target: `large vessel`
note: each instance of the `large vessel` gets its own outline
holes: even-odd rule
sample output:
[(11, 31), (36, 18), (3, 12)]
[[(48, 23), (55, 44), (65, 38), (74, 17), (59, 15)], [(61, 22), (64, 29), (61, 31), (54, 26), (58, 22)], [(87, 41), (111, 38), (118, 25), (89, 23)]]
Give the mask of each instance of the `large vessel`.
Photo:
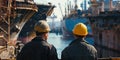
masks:
[[(47, 16), (51, 15), (51, 14), (53, 10), (54, 6), (52, 6), (49, 2), (49, 5), (42, 5), (38, 4), (40, 5), (36, 4), (33, 0), (0, 0), (0, 59), (10, 59), (11, 57), (15, 57), (14, 52), (14, 48), (17, 46), (15, 45), (17, 42), (20, 34), (21, 35), (25, 36), (26, 34), (25, 34), (26, 32), (29, 33), (32, 31), (30, 30), (34, 28), (31, 27), (39, 20), (46, 19)], [(24, 33), (25, 35), (21, 34)], [(27, 30), (29, 29), (30, 31)]]
[(21, 34), (20, 32), (18, 40), (22, 41), (23, 43), (27, 43), (28, 42), (33, 38), (34, 38), (35, 35), (33, 30), (35, 23), (39, 21), (40, 20), (46, 20), (47, 16), (50, 16), (53, 11), (53, 10), (55, 6), (53, 4), (52, 6), (50, 2), (48, 5), (43, 4), (45, 5), (41, 4), (37, 4), (38, 10), (38, 12), (37, 12), (30, 18), (28, 22), (26, 22), (26, 23), (21, 31)]
[[(32, 31), (34, 24), (40, 20), (44, 20), (48, 17), (47, 16), (51, 15), (51, 13), (52, 13), (55, 6), (52, 6), (51, 3), (44, 5), (46, 4), (42, 5), (44, 4), (35, 4), (33, 0), (13, 0), (7, 1), (1, 0), (0, 3), (0, 41), (4, 41), (5, 43), (9, 41), (13, 41), (18, 39), (19, 35), (23, 37), (24, 36), (29, 36), (26, 34), (28, 34)], [(5, 44), (3, 43), (4, 42), (0, 43), (0, 45), (1, 45)]]
[[(77, 23), (80, 23), (80, 22), (83, 23), (87, 25), (89, 32), (89, 34), (91, 34), (91, 29), (87, 18), (84, 17), (84, 14), (87, 13), (86, 7), (85, 7), (85, 10), (79, 10), (79, 9), (77, 9), (78, 6), (77, 6), (77, 0), (75, 0), (75, 7), (74, 8), (70, 8), (70, 6), (68, 7), (68, 13), (67, 14), (65, 14), (65, 16), (63, 17), (63, 20), (62, 20), (62, 33), (63, 33), (63, 38), (67, 39), (67, 38), (75, 38), (73, 36), (72, 30), (73, 28)], [(86, 3), (86, 0), (85, 0), (85, 3)], [(66, 13), (66, 10), (65, 10), (65, 13)], [(85, 5), (87, 5), (85, 4)]]
[[(104, 0), (95, 1), (97, 0), (91, 0), (91, 4), (92, 2), (90, 9), (92, 12), (92, 13), (88, 15), (88, 17), (90, 22), (91, 28), (92, 26), (92, 31), (94, 39), (94, 42), (95, 46), (98, 51), (98, 55), (100, 58), (103, 57), (101, 58), (106, 57), (104, 58), (109, 57), (120, 57), (120, 34), (119, 36), (120, 32), (120, 1)], [(98, 13), (93, 13), (96, 12)]]

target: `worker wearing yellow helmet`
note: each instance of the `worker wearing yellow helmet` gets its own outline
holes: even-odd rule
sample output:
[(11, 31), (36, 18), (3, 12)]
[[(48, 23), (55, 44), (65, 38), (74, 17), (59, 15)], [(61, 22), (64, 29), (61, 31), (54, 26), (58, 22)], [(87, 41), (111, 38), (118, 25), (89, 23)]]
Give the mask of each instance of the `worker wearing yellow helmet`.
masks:
[(75, 25), (73, 29), (73, 33), (75, 37), (75, 40), (74, 40), (70, 43), (68, 47), (65, 48), (62, 52), (61, 60), (97, 60), (97, 50), (93, 47), (95, 46), (90, 45), (87, 41), (86, 42), (84, 38), (87, 36), (88, 32), (87, 26), (86, 25), (82, 23), (79, 23)]
[(48, 36), (48, 34), (50, 30), (50, 28), (48, 24), (45, 20), (41, 20), (37, 22), (34, 27), (34, 31), (36, 32), (36, 37), (31, 40), (31, 41), (26, 44), (25, 45), (22, 49), (21, 52), (17, 55), (17, 59), (15, 60), (58, 60), (56, 48), (52, 45), (47, 42)]

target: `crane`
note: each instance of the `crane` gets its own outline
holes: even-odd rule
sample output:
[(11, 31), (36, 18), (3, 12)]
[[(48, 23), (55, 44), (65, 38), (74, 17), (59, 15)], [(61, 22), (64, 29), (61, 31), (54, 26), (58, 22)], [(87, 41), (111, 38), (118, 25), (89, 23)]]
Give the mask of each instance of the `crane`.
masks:
[(64, 17), (61, 7), (60, 3), (58, 3), (62, 16), (63, 17)]

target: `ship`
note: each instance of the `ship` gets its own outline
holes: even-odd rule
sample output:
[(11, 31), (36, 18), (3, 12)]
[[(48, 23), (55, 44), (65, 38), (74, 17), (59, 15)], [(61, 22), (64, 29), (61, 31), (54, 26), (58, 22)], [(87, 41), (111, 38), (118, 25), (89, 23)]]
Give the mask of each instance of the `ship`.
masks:
[(53, 4), (52, 6), (50, 2), (49, 4), (44, 5), (46, 4), (37, 4), (38, 10), (39, 11), (35, 13), (29, 20), (30, 21), (27, 21), (20, 33), (18, 39), (20, 41), (22, 41), (22, 43), (26, 43), (30, 41), (31, 39), (35, 37), (35, 33), (33, 29), (34, 29), (34, 27), (35, 23), (36, 23), (40, 20), (46, 20), (47, 21), (47, 19), (46, 19), (48, 15), (49, 17), (52, 13), (55, 7)]
[[(120, 34), (119, 36), (120, 32), (120, 1), (104, 0), (91, 0), (91, 7), (89, 8), (91, 12), (87, 17), (89, 20), (92, 30), (94, 41), (94, 45), (96, 48), (98, 52), (98, 57), (101, 58), (109, 58), (120, 57)], [(117, 60), (117, 59), (119, 60), (120, 58), (115, 59)], [(96, 12), (98, 13), (93, 13)]]
[[(12, 41), (13, 39), (13, 41), (18, 39), (18, 38), (22, 36), (22, 37), (29, 36), (25, 34), (30, 34), (33, 28), (34, 24), (40, 20), (46, 20), (47, 16), (50, 16), (53, 11), (53, 10), (55, 6), (52, 6), (51, 3), (45, 4), (37, 4), (32, 0), (13, 0), (7, 1), (1, 0), (0, 3), (0, 10), (1, 8), (0, 13), (1, 13), (0, 17), (1, 15), (0, 22), (0, 38), (1, 38), (0, 40), (3, 41), (6, 43), (7, 40)], [(4, 43), (2, 43), (4, 42), (0, 43), (2, 45), (4, 45)]]
[[(33, 0), (0, 0), (0, 59), (9, 59), (13, 57), (15, 57), (14, 50), (15, 46), (16, 48), (16, 43), (20, 41), (21, 40), (17, 40), (21, 37), (18, 37), (23, 34), (21, 33), (26, 33), (26, 32), (28, 33), (32, 31), (30, 30), (29, 32), (28, 30), (24, 32), (24, 30), (28, 29), (29, 28), (30, 29), (34, 29), (30, 26), (34, 24), (39, 20), (46, 19), (47, 16), (51, 15), (51, 14), (53, 10), (54, 6), (50, 5), (52, 4), (50, 3), (47, 5), (40, 4), (36, 4)], [(25, 27), (29, 27), (27, 28)]]
[[(86, 8), (86, 0), (84, 0), (84, 2), (83, 2), (85, 6), (84, 7), (83, 10), (79, 10), (77, 5), (77, 0), (75, 0), (75, 7), (73, 8), (71, 7), (71, 5), (68, 4), (68, 13), (65, 8), (65, 12), (66, 13), (65, 16), (63, 18), (61, 25), (62, 26), (62, 34), (63, 34), (63, 37), (62, 37), (63, 39), (69, 39), (70, 38), (70, 39), (73, 39), (74, 37), (72, 31), (74, 27), (77, 23), (84, 23), (85, 25), (87, 25), (89, 33), (87, 37), (91, 37), (92, 36), (91, 29), (89, 22), (88, 22), (88, 19), (84, 17), (86, 13), (87, 14), (88, 13)], [(82, 5), (83, 5), (83, 4)], [(66, 12), (67, 12), (67, 13)]]

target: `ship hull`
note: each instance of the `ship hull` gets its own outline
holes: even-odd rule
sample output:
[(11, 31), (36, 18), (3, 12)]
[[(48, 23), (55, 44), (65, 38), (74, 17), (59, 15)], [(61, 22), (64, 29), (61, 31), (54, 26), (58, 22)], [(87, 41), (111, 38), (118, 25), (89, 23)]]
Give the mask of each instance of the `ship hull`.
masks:
[(18, 40), (22, 41), (23, 43), (27, 43), (28, 42), (33, 38), (35, 37), (35, 33), (33, 29), (34, 29), (34, 27), (35, 23), (36, 23), (40, 20), (44, 20), (48, 21), (46, 20), (47, 16), (50, 16), (53, 11), (53, 10), (55, 6), (49, 5), (45, 5), (37, 4), (38, 10), (39, 11), (35, 13), (29, 20), (30, 21), (27, 21), (25, 25), (24, 25), (22, 30), (21, 31), (19, 35)]
[[(12, 42), (15, 42), (14, 44), (16, 44), (17, 39), (18, 41), (20, 37), (21, 38), (29, 36), (29, 34), (32, 34), (30, 33), (34, 31), (33, 30), (34, 24), (40, 20), (46, 20), (47, 16), (50, 16), (53, 11), (53, 8), (56, 7), (51, 5), (35, 4), (32, 0), (30, 1), (23, 1), (25, 0), (19, 1), (15, 0), (7, 1), (1, 0), (0, 3), (0, 11), (1, 15), (0, 16), (1, 16), (0, 21), (0, 40), (6, 42), (4, 43), (0, 42), (0, 45), (6, 45), (6, 43), (12, 44)], [(21, 40), (19, 41), (23, 41), (25, 40)], [(8, 5), (10, 4), (10, 6)], [(8, 3), (9, 1), (9, 4)]]

